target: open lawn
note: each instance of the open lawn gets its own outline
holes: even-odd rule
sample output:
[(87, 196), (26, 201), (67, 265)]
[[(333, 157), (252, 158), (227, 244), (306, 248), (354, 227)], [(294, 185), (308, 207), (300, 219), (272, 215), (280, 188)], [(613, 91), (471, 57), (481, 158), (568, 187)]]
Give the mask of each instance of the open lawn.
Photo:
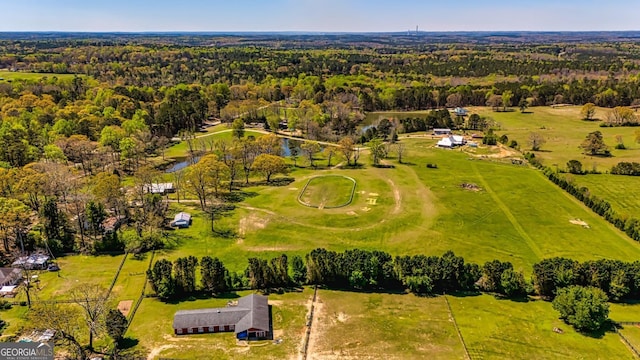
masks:
[[(148, 358), (217, 359), (242, 359), (246, 358), (275, 359), (296, 359), (304, 336), (307, 310), (307, 305), (313, 292), (310, 288), (302, 292), (285, 293), (281, 295), (273, 294), (269, 296), (269, 302), (271, 306), (274, 338), (283, 340), (280, 344), (276, 344), (271, 341), (252, 342), (249, 347), (243, 342), (237, 342), (233, 333), (225, 333), (179, 336), (174, 335), (172, 327), (175, 311), (216, 307), (223, 307), (235, 297), (215, 299), (184, 301), (180, 303), (165, 303), (153, 298), (147, 298), (143, 300), (138, 310), (134, 321), (127, 335), (140, 341), (138, 346), (151, 354)], [(239, 296), (247, 295), (251, 292), (239, 292)]]
[(625, 176), (605, 174), (589, 175), (580, 176), (567, 174), (566, 176), (572, 178), (580, 187), (584, 186), (588, 188), (591, 194), (608, 201), (616, 211), (622, 215), (635, 216), (640, 215), (640, 178), (631, 176)]
[(350, 178), (341, 176), (319, 176), (310, 179), (301, 192), (299, 198), (300, 202), (308, 206), (320, 209), (342, 207), (350, 204), (356, 187), (356, 181)]
[(308, 359), (362, 359), (375, 358), (398, 359), (464, 359), (464, 350), (449, 314), (447, 306), (443, 297), (429, 298), (411, 295), (355, 293), (321, 290), (316, 301), (314, 321), (309, 344)]
[[(454, 315), (472, 359), (634, 359), (633, 355), (625, 346), (614, 332), (606, 332), (597, 336), (588, 336), (578, 333), (570, 326), (558, 319), (558, 315), (549, 302), (539, 301), (520, 302), (507, 300), (499, 300), (489, 295), (462, 297), (448, 296)], [(552, 331), (556, 327), (562, 330), (562, 335)]]
[(631, 344), (636, 350), (640, 351), (640, 325), (624, 325), (619, 331)]
[[(0, 71), (0, 78), (4, 79), (4, 81), (11, 80), (38, 80), (44, 77), (51, 78), (55, 77), (59, 79), (72, 79), (76, 74), (65, 74), (43, 73), (36, 73), (20, 72), (4, 71)], [(81, 77), (85, 77), (85, 75), (77, 75), (77, 76)]]

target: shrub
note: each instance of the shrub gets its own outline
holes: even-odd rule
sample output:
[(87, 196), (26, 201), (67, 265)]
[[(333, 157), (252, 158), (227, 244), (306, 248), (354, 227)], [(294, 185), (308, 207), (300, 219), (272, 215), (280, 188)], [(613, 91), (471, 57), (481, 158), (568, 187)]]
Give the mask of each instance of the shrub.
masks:
[(426, 167), (432, 169), (436, 169), (438, 168), (437, 164), (428, 163), (427, 162)]
[(517, 148), (518, 146), (518, 142), (515, 140), (511, 140), (508, 146), (511, 148)]

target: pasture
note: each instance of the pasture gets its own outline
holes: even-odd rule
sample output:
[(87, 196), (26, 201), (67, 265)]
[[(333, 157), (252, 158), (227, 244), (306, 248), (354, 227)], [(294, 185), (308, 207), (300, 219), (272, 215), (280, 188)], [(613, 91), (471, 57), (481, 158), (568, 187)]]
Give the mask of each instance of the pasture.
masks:
[(599, 198), (607, 200), (612, 205), (613, 209), (622, 215), (633, 216), (640, 214), (640, 187), (637, 186), (640, 181), (637, 177), (605, 174), (575, 175), (566, 174), (565, 176), (573, 180), (577, 185), (587, 187), (591, 193)]
[[(558, 319), (557, 312), (552, 309), (551, 303), (537, 300), (524, 302), (497, 299), (489, 295), (462, 297), (448, 296), (452, 311), (472, 359), (630, 359), (634, 358), (632, 354), (619, 339), (618, 335), (611, 331), (591, 336), (582, 335)], [(554, 328), (561, 329), (561, 333), (554, 332)]]

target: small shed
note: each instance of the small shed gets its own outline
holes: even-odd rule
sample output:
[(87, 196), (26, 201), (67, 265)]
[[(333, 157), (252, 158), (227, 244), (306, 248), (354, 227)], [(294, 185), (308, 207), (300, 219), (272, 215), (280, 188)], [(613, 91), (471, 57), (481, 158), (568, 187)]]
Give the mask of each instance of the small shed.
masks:
[(464, 108), (458, 107), (457, 106), (454, 110), (454, 114), (457, 116), (467, 116), (468, 114), (468, 110)]
[(192, 223), (191, 215), (189, 213), (181, 212), (177, 214), (176, 214), (173, 221), (169, 224), (173, 227), (182, 228), (188, 228)]

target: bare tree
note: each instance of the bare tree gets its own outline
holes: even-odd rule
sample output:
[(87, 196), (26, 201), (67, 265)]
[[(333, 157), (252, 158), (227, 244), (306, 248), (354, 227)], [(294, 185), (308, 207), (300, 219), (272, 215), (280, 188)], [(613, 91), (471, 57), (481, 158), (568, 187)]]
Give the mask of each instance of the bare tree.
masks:
[(29, 324), (35, 328), (40, 329), (50, 329), (55, 330), (60, 339), (75, 350), (78, 359), (82, 360), (87, 359), (87, 354), (85, 350), (78, 340), (80, 333), (81, 323), (79, 320), (81, 316), (78, 309), (69, 305), (63, 305), (55, 303), (40, 302), (31, 309), (28, 314), (29, 320)]
[(400, 142), (396, 143), (396, 150), (398, 157), (398, 162), (402, 164), (403, 162), (402, 158), (406, 150), (406, 148), (404, 144)]
[(83, 316), (89, 331), (89, 349), (93, 349), (93, 342), (94, 336), (97, 336), (103, 332), (104, 328), (104, 323), (103, 318), (108, 310), (106, 302), (107, 298), (107, 291), (99, 285), (91, 284), (84, 284), (71, 291), (71, 297), (74, 303), (78, 304), (83, 310)]

